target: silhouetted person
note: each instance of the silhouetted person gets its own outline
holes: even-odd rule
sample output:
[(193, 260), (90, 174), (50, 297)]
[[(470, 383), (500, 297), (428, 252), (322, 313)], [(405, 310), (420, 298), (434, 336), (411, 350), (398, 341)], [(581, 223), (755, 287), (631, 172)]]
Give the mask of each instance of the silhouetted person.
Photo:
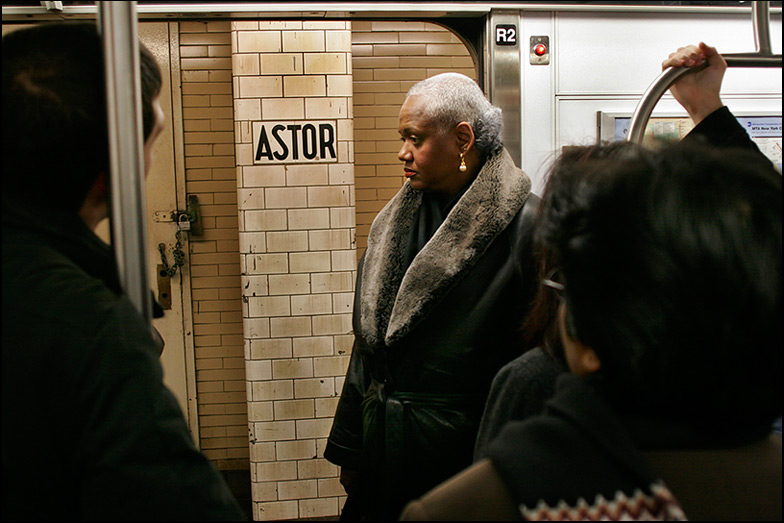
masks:
[[(95, 225), (108, 215), (108, 145), (107, 106), (102, 42), (94, 23), (53, 23), (17, 30), (3, 36), (2, 135), (3, 262), (2, 379), (2, 514), (7, 520), (241, 520), (245, 518), (216, 468), (196, 449), (177, 401), (163, 383), (159, 343), (120, 287), (113, 251), (94, 234)], [(141, 45), (141, 67), (145, 165), (149, 169), (153, 143), (163, 128), (164, 118), (158, 99), (162, 76), (153, 56)]]

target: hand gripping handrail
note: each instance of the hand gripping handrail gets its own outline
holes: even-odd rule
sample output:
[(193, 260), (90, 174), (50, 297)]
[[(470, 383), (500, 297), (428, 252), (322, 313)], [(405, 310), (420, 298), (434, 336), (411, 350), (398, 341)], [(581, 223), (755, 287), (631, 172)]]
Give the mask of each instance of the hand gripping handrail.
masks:
[[(729, 67), (782, 67), (782, 54), (775, 55), (771, 53), (769, 17), (769, 2), (752, 2), (752, 19), (754, 30), (756, 52), (750, 53), (740, 53), (723, 55)], [(665, 92), (679, 79), (683, 76), (704, 69), (708, 64), (696, 68), (682, 67), (672, 67), (663, 71), (646, 90), (637, 106), (631, 119), (626, 141), (636, 143), (642, 143), (645, 129), (654, 107)]]

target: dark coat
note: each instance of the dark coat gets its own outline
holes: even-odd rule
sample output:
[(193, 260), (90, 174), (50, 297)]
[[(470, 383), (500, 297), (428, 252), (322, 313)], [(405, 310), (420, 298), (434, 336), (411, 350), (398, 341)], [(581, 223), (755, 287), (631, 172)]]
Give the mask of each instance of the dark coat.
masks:
[(196, 448), (176, 399), (163, 384), (158, 345), (131, 302), (121, 293), (112, 251), (88, 229), (76, 214), (14, 203), (3, 196), (2, 278), (2, 391), (2, 507), (3, 519), (64, 520), (245, 520), (244, 516), (217, 470)]
[(360, 491), (349, 494), (363, 501), (363, 512), (380, 519), (396, 518), (404, 503), (418, 496), (471, 463), (475, 438), (490, 384), (497, 370), (521, 352), (520, 328), (537, 283), (532, 251), (534, 218), (539, 197), (529, 195), (530, 179), (514, 165), (508, 154), (504, 151), (491, 157), (430, 240), (405, 270), (405, 252), (423, 195), (406, 184), (377, 217), (370, 232), (368, 248), (359, 267), (354, 313), (355, 347), (324, 456), (342, 467), (360, 469)]
[[(474, 457), (475, 462), (485, 457), (489, 443), (496, 437), (507, 422), (522, 420), (541, 412), (545, 401), (554, 394), (556, 376), (566, 369), (541, 348), (535, 348), (515, 359), (501, 369), (494, 379), (489, 395), (477, 438)], [(719, 147), (740, 148), (759, 152), (758, 148), (727, 107), (722, 107), (708, 116), (684, 138), (685, 142), (698, 141)]]
[(521, 422), (510, 422), (490, 447), (489, 458), (482, 460), (408, 505), (402, 520), (600, 520), (658, 520), (687, 519), (712, 521), (723, 520), (780, 520), (782, 507), (781, 435), (768, 433), (764, 426), (755, 435), (746, 430), (734, 435), (698, 434), (684, 425), (674, 424), (655, 413), (638, 413), (634, 416), (619, 417), (585, 380), (565, 373), (558, 381), (556, 396), (548, 403), (546, 413)]
[[(449, 479), (406, 507), (402, 520), (462, 520), (475, 521), (537, 519), (551, 520), (644, 518), (675, 519), (684, 517), (696, 520), (782, 520), (781, 434), (770, 434), (769, 427), (739, 427), (738, 434), (705, 434), (668, 420), (665, 413), (642, 412), (621, 418), (586, 381), (566, 373), (558, 379), (555, 397), (548, 402), (545, 415), (529, 416), (542, 399), (538, 391), (547, 390), (549, 380), (554, 380), (558, 370), (548, 361), (550, 379), (544, 374), (538, 376), (542, 383), (517, 383), (521, 378), (531, 379), (526, 363), (542, 359), (533, 350), (507, 366), (494, 382), (495, 404), (489, 401), (483, 428), (477, 443), (478, 463)], [(706, 117), (684, 140), (702, 141), (721, 147), (735, 147), (759, 151), (726, 106)]]

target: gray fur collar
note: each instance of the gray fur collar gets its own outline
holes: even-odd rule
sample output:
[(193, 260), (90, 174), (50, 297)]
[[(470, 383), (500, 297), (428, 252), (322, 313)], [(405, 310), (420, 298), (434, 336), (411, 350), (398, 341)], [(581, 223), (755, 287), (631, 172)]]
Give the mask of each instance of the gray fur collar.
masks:
[(407, 182), (380, 212), (371, 226), (360, 282), (360, 325), (364, 339), (372, 345), (392, 344), (411, 331), (476, 262), (494, 240), (509, 224), (528, 198), (531, 182), (527, 175), (515, 166), (508, 151), (504, 150), (488, 159), (472, 184), (455, 205), (435, 234), (414, 259), (404, 275), (402, 266), (410, 231), (422, 199), (422, 192), (412, 189)]

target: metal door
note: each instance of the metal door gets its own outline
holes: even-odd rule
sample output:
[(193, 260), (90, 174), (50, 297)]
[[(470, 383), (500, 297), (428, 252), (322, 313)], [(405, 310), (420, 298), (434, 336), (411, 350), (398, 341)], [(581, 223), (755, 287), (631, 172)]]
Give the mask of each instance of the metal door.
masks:
[(177, 136), (182, 124), (179, 89), (179, 50), (177, 29), (164, 22), (141, 22), (138, 27), (140, 39), (156, 58), (162, 71), (163, 83), (159, 101), (166, 117), (165, 129), (155, 144), (153, 165), (146, 180), (147, 234), (147, 248), (149, 283), (160, 301), (171, 304), (162, 318), (153, 320), (153, 325), (166, 341), (161, 360), (164, 370), (164, 382), (176, 396), (191, 428), (194, 438), (198, 443), (198, 420), (196, 399), (189, 270), (188, 261), (188, 232), (180, 233), (181, 249), (186, 254), (185, 263), (168, 279), (160, 277), (161, 253), (158, 245), (163, 244), (167, 263), (173, 266), (178, 226), (171, 211), (186, 208), (184, 171), (177, 155)]

